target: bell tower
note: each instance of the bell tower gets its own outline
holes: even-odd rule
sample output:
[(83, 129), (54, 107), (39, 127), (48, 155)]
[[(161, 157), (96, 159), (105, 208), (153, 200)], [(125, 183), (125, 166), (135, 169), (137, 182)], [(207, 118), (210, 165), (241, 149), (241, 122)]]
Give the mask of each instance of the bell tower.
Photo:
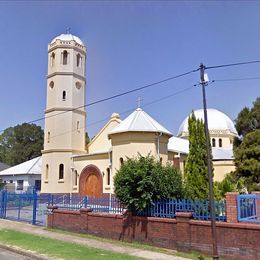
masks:
[(72, 173), (73, 166), (71, 158), (73, 154), (80, 154), (85, 153), (85, 124), (86, 120), (85, 105), (85, 87), (86, 81), (85, 76), (86, 48), (83, 42), (77, 37), (71, 34), (61, 34), (52, 40), (48, 47), (48, 64), (47, 87), (47, 100), (45, 114), (44, 143), (44, 149), (42, 152), (42, 192), (61, 193), (73, 192)]

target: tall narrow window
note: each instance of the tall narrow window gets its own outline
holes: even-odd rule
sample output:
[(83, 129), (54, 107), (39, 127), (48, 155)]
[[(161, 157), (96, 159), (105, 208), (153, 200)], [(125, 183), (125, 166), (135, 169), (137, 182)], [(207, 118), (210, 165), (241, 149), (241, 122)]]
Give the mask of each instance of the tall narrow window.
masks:
[(55, 63), (55, 55), (54, 51), (51, 55), (50, 62), (51, 60), (51, 67), (53, 67)]
[(76, 169), (74, 173), (74, 179), (75, 177), (74, 181), (74, 185), (77, 186), (78, 184), (78, 174)]
[(120, 159), (120, 165), (121, 167), (124, 163), (124, 161), (122, 157)]
[(76, 63), (77, 67), (81, 67), (81, 56), (82, 55), (78, 54), (76, 56)]
[(48, 132), (47, 135), (47, 142), (50, 143), (50, 132)]
[(60, 164), (59, 167), (59, 179), (64, 179), (64, 164)]
[(212, 147), (216, 147), (216, 141), (214, 137), (212, 140)]
[(219, 142), (219, 147), (222, 147), (222, 139), (220, 137)]
[(63, 56), (62, 60), (62, 64), (64, 65), (68, 64), (68, 53), (65, 49), (65, 52), (64, 50), (62, 56)]
[(50, 165), (46, 164), (45, 173), (45, 180), (48, 180), (49, 166)]
[(110, 168), (107, 168), (107, 185), (110, 185)]
[(66, 99), (66, 91), (63, 91), (62, 96), (62, 100), (65, 101)]
[(77, 130), (79, 133), (80, 126), (80, 122), (78, 120), (77, 122)]

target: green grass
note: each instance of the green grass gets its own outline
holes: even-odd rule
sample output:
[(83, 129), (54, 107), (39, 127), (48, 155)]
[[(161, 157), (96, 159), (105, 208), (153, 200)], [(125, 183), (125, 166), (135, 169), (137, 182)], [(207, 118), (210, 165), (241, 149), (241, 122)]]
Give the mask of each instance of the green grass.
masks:
[(43, 237), (11, 230), (3, 229), (0, 233), (0, 243), (8, 245), (15, 246), (41, 254), (58, 258), (71, 260), (84, 259), (105, 259), (103, 260), (112, 259), (121, 259), (125, 260), (138, 258), (118, 253), (115, 253), (108, 251), (91, 248), (73, 243), (64, 242), (58, 240), (45, 238)]
[(132, 242), (115, 240), (96, 236), (88, 234), (84, 234), (72, 232), (56, 229), (46, 228), (46, 230), (58, 233), (76, 236), (79, 237), (95, 240), (106, 242), (117, 245), (130, 247), (140, 249), (151, 251), (158, 252), (170, 255), (183, 257), (186, 258), (195, 260), (199, 260), (203, 259), (204, 260), (208, 260), (213, 259), (198, 252), (193, 251), (188, 253), (181, 252), (164, 248), (154, 246), (134, 241)]

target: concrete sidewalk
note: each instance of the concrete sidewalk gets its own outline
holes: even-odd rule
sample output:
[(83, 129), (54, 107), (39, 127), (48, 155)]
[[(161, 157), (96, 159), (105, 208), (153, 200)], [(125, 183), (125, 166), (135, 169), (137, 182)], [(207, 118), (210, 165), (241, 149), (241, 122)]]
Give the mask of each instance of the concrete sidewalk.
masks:
[(179, 257), (163, 253), (140, 249), (128, 246), (118, 245), (111, 243), (88, 238), (81, 237), (69, 234), (65, 234), (51, 231), (47, 230), (43, 227), (35, 226), (29, 224), (18, 222), (0, 219), (0, 229), (8, 229), (36, 235), (48, 238), (55, 239), (68, 242), (70, 243), (74, 243), (82, 245), (89, 247), (125, 254), (146, 259), (163, 260), (185, 260), (189, 258)]

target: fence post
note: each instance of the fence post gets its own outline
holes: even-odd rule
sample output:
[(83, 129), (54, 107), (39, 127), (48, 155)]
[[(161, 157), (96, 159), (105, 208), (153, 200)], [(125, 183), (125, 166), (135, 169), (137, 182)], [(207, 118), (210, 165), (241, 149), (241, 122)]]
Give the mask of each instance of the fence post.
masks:
[(37, 193), (35, 189), (33, 189), (33, 215), (32, 224), (35, 225), (36, 225), (37, 209), (37, 197), (38, 197)]
[(84, 207), (87, 208), (88, 202), (88, 196), (85, 196), (84, 199)]
[(7, 191), (5, 188), (3, 191), (3, 218), (6, 218), (6, 214), (7, 202)]
[(256, 217), (259, 218), (260, 218), (260, 191), (255, 191), (251, 193), (257, 196), (255, 200), (256, 212)]
[(238, 221), (238, 210), (237, 199), (238, 193), (236, 192), (227, 192), (226, 195), (226, 221), (230, 223), (237, 223)]

